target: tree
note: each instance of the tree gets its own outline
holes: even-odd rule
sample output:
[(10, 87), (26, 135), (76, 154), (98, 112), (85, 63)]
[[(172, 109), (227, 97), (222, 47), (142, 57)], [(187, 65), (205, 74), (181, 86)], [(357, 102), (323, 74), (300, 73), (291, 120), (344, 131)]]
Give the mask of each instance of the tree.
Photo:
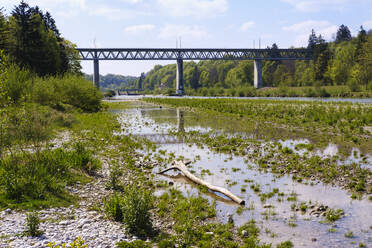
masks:
[(210, 85), (210, 79), (209, 72), (207, 71), (202, 71), (200, 75), (199, 81), (201, 86), (204, 87), (209, 87)]
[(336, 43), (339, 43), (345, 41), (350, 41), (352, 38), (351, 33), (348, 27), (342, 24), (339, 28), (336, 35)]
[(372, 82), (372, 33), (370, 34), (369, 34), (366, 41), (363, 45), (361, 59), (360, 58), (360, 63), (361, 67), (359, 68), (361, 75), (361, 82), (367, 86), (368, 82)]
[[(15, 7), (10, 16), (7, 23), (6, 44), (6, 51), (10, 56), (11, 59), (22, 67), (27, 68), (41, 76), (61, 74), (67, 72), (80, 73), (81, 68), (79, 59), (79, 55), (75, 50), (74, 44), (62, 38), (57, 28), (54, 20), (49, 12), (43, 13), (38, 6), (32, 8), (26, 3), (22, 1), (19, 5)], [(0, 17), (0, 30), (2, 25)]]
[(318, 40), (318, 39), (314, 30), (313, 28), (312, 31), (312, 32), (309, 37), (308, 44), (308, 49), (314, 49), (317, 44)]
[(333, 60), (330, 64), (329, 73), (330, 71), (330, 76), (333, 82), (333, 84), (338, 85), (345, 84), (348, 82), (350, 75), (350, 70), (353, 66), (355, 62), (355, 48), (353, 44), (349, 43), (344, 44), (344, 43), (339, 47), (338, 47)]
[(355, 56), (357, 61), (360, 62), (361, 57), (363, 53), (362, 52), (364, 43), (367, 41), (367, 33), (364, 29), (362, 25), (361, 27), (357, 37), (356, 38), (356, 47)]
[(142, 72), (138, 81), (138, 89), (142, 89), (143, 85), (142, 87), (142, 83), (145, 77), (145, 73)]

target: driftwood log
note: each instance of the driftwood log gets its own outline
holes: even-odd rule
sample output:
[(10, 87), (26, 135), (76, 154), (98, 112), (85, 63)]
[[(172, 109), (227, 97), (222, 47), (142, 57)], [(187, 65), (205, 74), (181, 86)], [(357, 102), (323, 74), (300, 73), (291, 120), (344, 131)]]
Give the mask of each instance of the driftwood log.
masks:
[(179, 161), (174, 161), (172, 164), (173, 166), (166, 169), (158, 173), (158, 174), (162, 174), (170, 170), (178, 170), (182, 172), (185, 176), (186, 177), (197, 184), (199, 184), (206, 187), (212, 191), (221, 193), (228, 197), (235, 202), (241, 205), (245, 205), (245, 201), (232, 193), (228, 190), (224, 188), (217, 186), (212, 185), (206, 182), (195, 176), (191, 173), (188, 170), (186, 166), (183, 162)]

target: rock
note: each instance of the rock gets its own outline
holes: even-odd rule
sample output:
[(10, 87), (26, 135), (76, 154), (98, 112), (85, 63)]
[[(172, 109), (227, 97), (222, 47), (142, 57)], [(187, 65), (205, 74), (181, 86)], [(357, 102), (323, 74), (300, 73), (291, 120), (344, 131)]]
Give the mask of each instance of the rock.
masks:
[(265, 208), (272, 208), (273, 206), (269, 204), (266, 204), (262, 207)]
[(204, 234), (210, 235), (214, 235), (214, 233), (212, 232), (207, 232)]
[(315, 242), (318, 240), (316, 238), (311, 238), (313, 239), (310, 241)]
[(242, 236), (244, 237), (248, 237), (248, 232), (245, 230), (242, 231)]
[(13, 211), (9, 208), (4, 211), (6, 214), (11, 214), (12, 212)]

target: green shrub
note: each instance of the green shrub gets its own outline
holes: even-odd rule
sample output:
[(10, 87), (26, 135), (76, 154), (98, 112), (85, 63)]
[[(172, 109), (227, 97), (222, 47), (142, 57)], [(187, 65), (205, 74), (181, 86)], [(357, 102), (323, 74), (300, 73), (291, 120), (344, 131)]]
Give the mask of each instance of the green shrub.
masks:
[(101, 99), (103, 98), (103, 94), (89, 81), (77, 75), (65, 75), (61, 77), (35, 78), (32, 90), (32, 100), (43, 105), (47, 105), (57, 109), (64, 104), (68, 104), (87, 112), (95, 112), (101, 109)]
[(43, 231), (39, 230), (40, 223), (40, 219), (37, 212), (26, 213), (26, 221), (25, 225), (26, 231), (25, 229), (25, 234), (30, 236), (37, 237), (41, 235), (42, 235)]
[(12, 64), (7, 67), (7, 80), (5, 80), (5, 85), (4, 85), (7, 93), (6, 97), (10, 97), (9, 98), (12, 103), (19, 103), (22, 99), (23, 98), (24, 99), (29, 92), (30, 91), (31, 83), (30, 78), (31, 80), (32, 75), (28, 70), (22, 69), (18, 66), (14, 64)]
[(136, 185), (130, 185), (125, 187), (122, 194), (120, 195), (116, 193), (107, 201), (105, 205), (106, 213), (117, 221), (122, 221), (125, 225), (128, 232), (140, 236), (148, 236), (152, 234), (152, 224), (149, 211), (152, 207), (153, 201), (152, 193), (148, 190)]
[(116, 193), (108, 199), (105, 203), (105, 207), (106, 213), (116, 221), (121, 222), (123, 221), (123, 211), (121, 205), (121, 199), (117, 193)]
[(148, 190), (143, 188), (139, 185), (130, 185), (124, 189), (122, 201), (123, 217), (123, 221), (127, 228), (129, 232), (141, 236), (152, 235), (152, 223), (149, 212), (152, 207), (153, 203), (153, 198), (152, 193)]

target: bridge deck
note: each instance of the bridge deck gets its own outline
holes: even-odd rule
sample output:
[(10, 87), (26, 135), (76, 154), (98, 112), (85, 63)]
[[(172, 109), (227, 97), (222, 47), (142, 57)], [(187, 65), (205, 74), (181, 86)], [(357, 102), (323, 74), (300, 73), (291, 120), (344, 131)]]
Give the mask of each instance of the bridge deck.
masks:
[(179, 59), (186, 60), (262, 60), (312, 60), (312, 51), (308, 49), (230, 49), (216, 49), (202, 48), (198, 49), (194, 48), (184, 48), (182, 49), (176, 48), (99, 48), (79, 48), (75, 49), (80, 52), (81, 60), (175, 60)]

